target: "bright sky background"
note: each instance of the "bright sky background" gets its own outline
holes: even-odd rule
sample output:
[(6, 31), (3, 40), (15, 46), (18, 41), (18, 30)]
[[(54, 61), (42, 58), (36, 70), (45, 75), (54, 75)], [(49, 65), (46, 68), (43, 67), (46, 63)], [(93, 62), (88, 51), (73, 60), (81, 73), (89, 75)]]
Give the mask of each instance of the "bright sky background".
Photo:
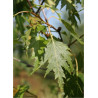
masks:
[[(62, 24), (59, 20), (53, 17), (49, 20), (49, 23), (57, 28)], [(58, 17), (56, 13), (54, 13), (50, 10), (45, 9), (45, 12), (48, 19), (51, 15), (52, 16)], [(84, 11), (83, 10), (79, 12), (79, 13), (81, 20), (81, 24), (85, 23), (84, 22)], [(57, 7), (59, 10), (62, 10), (58, 12), (64, 11), (63, 12), (65, 13), (66, 9), (66, 6), (61, 9), (60, 9), (61, 7), (61, 3), (60, 1)], [(82, 9), (82, 6), (79, 4), (76, 5), (78, 6), (77, 9), (78, 11)], [(59, 37), (58, 33), (55, 32), (51, 33), (57, 37)], [(43, 16), (43, 20), (44, 18), (43, 13), (41, 11), (40, 15)], [(77, 19), (77, 21), (80, 26), (80, 23)], [(61, 17), (64, 15), (62, 12)], [(36, 4), (37, 3), (39, 2), (36, 0)], [(55, 31), (53, 29), (50, 30)], [(63, 29), (63, 28), (62, 27), (62, 29)]]

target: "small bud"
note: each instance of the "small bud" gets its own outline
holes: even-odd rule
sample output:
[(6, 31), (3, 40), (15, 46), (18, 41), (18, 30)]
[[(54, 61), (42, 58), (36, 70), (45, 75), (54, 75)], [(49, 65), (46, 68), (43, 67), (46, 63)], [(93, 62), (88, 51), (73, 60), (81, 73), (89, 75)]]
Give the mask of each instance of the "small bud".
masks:
[(61, 27), (58, 27), (57, 31), (60, 32), (61, 31)]

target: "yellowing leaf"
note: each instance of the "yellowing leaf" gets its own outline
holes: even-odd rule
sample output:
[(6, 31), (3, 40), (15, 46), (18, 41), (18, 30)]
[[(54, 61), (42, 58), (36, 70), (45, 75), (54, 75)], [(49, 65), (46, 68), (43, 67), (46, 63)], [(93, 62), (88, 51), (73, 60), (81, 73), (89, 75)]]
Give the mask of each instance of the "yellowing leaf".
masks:
[(70, 3), (72, 3), (72, 1), (70, 0), (66, 0)]
[(52, 13), (56, 12), (55, 11), (51, 9)]
[(29, 16), (29, 21), (30, 19), (31, 23), (35, 24), (36, 23), (39, 21), (41, 21), (39, 18), (35, 17)]
[(79, 38), (79, 37), (72, 27), (69, 23), (62, 19), (61, 20), (61, 21), (67, 29), (69, 32), (70, 30), (71, 35), (76, 39), (77, 39), (79, 43), (84, 44), (82, 40), (80, 39)]
[(51, 6), (55, 5), (56, 4), (52, 1), (54, 0), (47, 0), (48, 4)]
[(28, 38), (30, 41), (31, 37), (31, 36), (29, 36)]

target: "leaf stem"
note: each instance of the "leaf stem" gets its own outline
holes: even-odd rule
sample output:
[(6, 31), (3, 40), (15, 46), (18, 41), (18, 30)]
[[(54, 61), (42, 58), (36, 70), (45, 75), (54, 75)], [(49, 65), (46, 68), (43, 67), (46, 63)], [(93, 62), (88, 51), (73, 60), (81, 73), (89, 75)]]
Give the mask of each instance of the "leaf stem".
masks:
[(29, 13), (29, 11), (21, 11), (13, 15), (13, 17), (17, 16), (18, 14), (25, 13)]
[(76, 76), (78, 76), (78, 63), (76, 58), (75, 56), (76, 68)]

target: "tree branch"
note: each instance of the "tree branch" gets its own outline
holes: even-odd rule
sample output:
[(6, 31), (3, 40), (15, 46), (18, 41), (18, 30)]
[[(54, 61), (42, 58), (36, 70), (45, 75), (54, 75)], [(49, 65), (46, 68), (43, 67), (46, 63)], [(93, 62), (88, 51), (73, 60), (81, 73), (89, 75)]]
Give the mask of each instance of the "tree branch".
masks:
[[(37, 96), (29, 91), (27, 89), (26, 92), (30, 94), (31, 95), (33, 96), (27, 96), (30, 97), (37, 98)], [(17, 90), (16, 86), (15, 88), (14, 86), (13, 88)]]
[[(63, 42), (62, 37), (60, 31), (61, 31), (61, 27), (57, 27), (59, 28), (55, 30), (59, 33), (62, 43)], [(47, 24), (48, 22), (48, 20), (44, 11), (44, 9), (42, 9), (42, 11), (46, 21)]]
[(33, 12), (25, 11), (21, 11), (19, 12), (15, 14), (14, 13), (14, 17), (19, 14), (22, 13), (30, 13), (35, 16), (39, 18), (40, 20), (44, 22), (44, 24), (48, 25), (49, 26), (59, 33), (60, 37), (61, 37), (61, 41), (63, 41), (61, 35), (60, 30), (61, 32), (61, 27), (57, 27), (59, 28), (57, 29), (52, 25), (47, 22), (46, 22), (37, 14)]
[(29, 0), (27, 0), (28, 3), (30, 7), (30, 10), (31, 8), (33, 12), (35, 12)]
[[(29, 64), (25, 61), (23, 61), (14, 57), (13, 56), (13, 60), (14, 60), (18, 62), (22, 63), (26, 65), (26, 67), (30, 67), (34, 68), (34, 66), (30, 64)], [(48, 70), (45, 68), (39, 68), (42, 70)]]
[[(31, 98), (33, 95), (34, 98), (38, 98), (38, 97), (29, 91), (27, 90), (26, 92), (32, 95)], [(29, 96), (28, 95), (28, 97), (29, 97)]]
[[(69, 47), (74, 44), (77, 40), (78, 39), (75, 40), (71, 43), (68, 44)], [(83, 33), (79, 38), (81, 38), (85, 35)]]
[(46, 21), (47, 23), (48, 21), (48, 20), (45, 13), (44, 9), (42, 9), (43, 14)]
[[(39, 7), (36, 13), (37, 14), (38, 14), (41, 8), (42, 7)], [(42, 4), (46, 1), (44, 0), (43, 0), (41, 4), (39, 5), (44, 5)]]
[(28, 67), (35, 67), (29, 64), (26, 63), (28, 62), (22, 61), (14, 57), (12, 58), (16, 61), (24, 64)]
[(61, 33), (60, 30), (61, 32), (61, 27), (58, 27), (58, 30), (57, 30), (61, 39), (61, 42), (63, 42), (62, 35), (61, 37)]
[(35, 16), (37, 17), (47, 25), (49, 26), (58, 32), (58, 28), (57, 30), (55, 27), (48, 23), (43, 20), (40, 16), (33, 12), (27, 11), (21, 11), (13, 15), (14, 17), (19, 14), (24, 13), (30, 13)]

